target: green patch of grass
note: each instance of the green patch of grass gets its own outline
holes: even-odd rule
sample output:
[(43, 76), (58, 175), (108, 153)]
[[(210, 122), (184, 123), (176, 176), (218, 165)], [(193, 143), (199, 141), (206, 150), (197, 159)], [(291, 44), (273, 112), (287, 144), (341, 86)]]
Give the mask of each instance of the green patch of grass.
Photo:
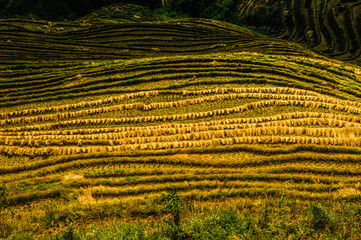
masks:
[(98, 180), (97, 184), (104, 185), (109, 185), (110, 181), (108, 179), (104, 179), (99, 181)]
[[(326, 208), (317, 203), (312, 202), (307, 206), (300, 206), (297, 200), (284, 199), (282, 196), (279, 201), (267, 200), (264, 201), (263, 207), (249, 210), (240, 208), (239, 206), (220, 208), (208, 208), (201, 213), (197, 213), (190, 208), (180, 211), (185, 202), (177, 196), (177, 191), (171, 190), (167, 195), (163, 195), (162, 202), (167, 214), (161, 221), (157, 222), (140, 221), (131, 223), (127, 222), (115, 223), (100, 227), (89, 226), (88, 230), (79, 232), (72, 229), (73, 239), (193, 239), (297, 239), (301, 238), (310, 239), (317, 239), (321, 238), (330, 239), (358, 239), (359, 233), (356, 227), (360, 223), (353, 223), (353, 225), (349, 225), (358, 214), (360, 207), (356, 204), (340, 203), (343, 208), (341, 212), (336, 209), (340, 204), (339, 202), (335, 208), (330, 205)], [(64, 232), (53, 237), (52, 239), (69, 239), (64, 237), (70, 230), (69, 226)], [(186, 218), (181, 218), (180, 212), (188, 212)]]
[(128, 177), (124, 177), (124, 180), (128, 181), (133, 182), (137, 181), (139, 178), (138, 176), (126, 176)]

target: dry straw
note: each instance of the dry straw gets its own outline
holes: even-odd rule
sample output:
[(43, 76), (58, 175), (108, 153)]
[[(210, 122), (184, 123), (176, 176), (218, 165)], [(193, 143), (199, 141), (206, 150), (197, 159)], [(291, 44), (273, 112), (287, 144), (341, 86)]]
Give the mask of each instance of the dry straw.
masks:
[(145, 92), (138, 92), (120, 95), (121, 96), (114, 96), (107, 98), (98, 100), (81, 102), (76, 104), (68, 104), (60, 106), (57, 106), (45, 108), (30, 109), (19, 111), (10, 112), (6, 112), (0, 113), (0, 118), (9, 118), (17, 116), (22, 116), (36, 114), (42, 114), (48, 112), (57, 112), (66, 110), (67, 111), (79, 108), (92, 107), (104, 104), (122, 101), (135, 98), (142, 97), (150, 97), (158, 95), (160, 93), (157, 91), (149, 91)]
[[(310, 125), (325, 125), (343, 127), (359, 127), (361, 122), (359, 117), (347, 115), (312, 112), (296, 112), (292, 113), (284, 113), (272, 116), (252, 118), (241, 118), (218, 120), (205, 122), (182, 124), (175, 124), (173, 123), (157, 125), (158, 126), (136, 127), (102, 128), (92, 129), (82, 129), (58, 131), (27, 131), (30, 130), (39, 130), (45, 128), (51, 128), (59, 125), (74, 124), (74, 122), (62, 123), (29, 126), (3, 130), (0, 134), (1, 138), (5, 138), (8, 136), (16, 136), (21, 139), (24, 136), (41, 136), (44, 140), (52, 136), (50, 135), (63, 135), (76, 134), (80, 135), (74, 138), (85, 138), (81, 135), (85, 135), (111, 132), (128, 134), (135, 131), (146, 131), (152, 134), (160, 134), (164, 131), (170, 131), (170, 129), (183, 129), (181, 131), (185, 131), (189, 132), (191, 127), (195, 127), (209, 129), (213, 126), (218, 129), (222, 127), (221, 125), (240, 124), (254, 124), (249, 127), (260, 126), (262, 125), (253, 125), (256, 123), (264, 123), (263, 126), (274, 126), (278, 124), (289, 126), (296, 126), (309, 124)], [(86, 119), (79, 122), (98, 124), (100, 121), (93, 119)], [(119, 119), (114, 119), (115, 122), (119, 122)], [(123, 137), (127, 137), (129, 135), (122, 135)], [(120, 121), (124, 121), (122, 118)], [(94, 136), (89, 138), (94, 138)]]
[[(58, 121), (64, 119), (80, 117), (95, 114), (99, 114), (116, 111), (135, 109), (145, 110), (178, 107), (204, 103), (204, 102), (217, 101), (252, 98), (259, 99), (268, 99), (283, 100), (284, 102), (276, 101), (278, 102), (272, 101), (270, 102), (283, 105), (298, 106), (300, 105), (311, 108), (323, 108), (332, 109), (354, 114), (361, 114), (361, 108), (359, 108), (359, 103), (341, 100), (329, 97), (318, 95), (298, 95), (284, 94), (262, 93), (247, 93), (226, 94), (220, 95), (207, 96), (199, 98), (182, 100), (173, 102), (157, 102), (146, 105), (143, 103), (139, 103), (125, 104), (107, 107), (103, 107), (94, 109), (45, 115), (39, 116), (28, 117), (12, 118), (0, 121), (0, 125), (17, 124), (24, 123), (28, 124), (34, 122), (40, 122), (54, 120)], [(267, 101), (261, 101), (254, 103), (257, 107), (263, 107), (272, 105)], [(135, 122), (143, 122), (143, 119), (134, 119)], [(202, 113), (202, 116), (209, 116), (209, 113)], [(249, 110), (248, 105), (244, 105), (245, 110)], [(225, 110), (227, 114), (232, 110)], [(225, 113), (217, 113), (219, 115)], [(303, 90), (298, 90), (302, 93)], [(186, 116), (185, 119), (189, 119)]]

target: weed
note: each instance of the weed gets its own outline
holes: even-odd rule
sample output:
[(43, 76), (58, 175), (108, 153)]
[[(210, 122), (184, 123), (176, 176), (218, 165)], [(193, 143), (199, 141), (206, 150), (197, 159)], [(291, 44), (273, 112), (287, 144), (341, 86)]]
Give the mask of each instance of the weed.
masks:
[(259, 219), (259, 223), (261, 227), (266, 228), (270, 227), (269, 226), (269, 224), (271, 220), (270, 211), (270, 206), (269, 208), (270, 203), (267, 201), (265, 201), (265, 205), (264, 205), (262, 217)]
[(65, 240), (74, 240), (78, 239), (77, 235), (75, 234), (74, 229), (72, 224), (70, 224), (67, 229), (62, 235), (62, 239)]
[(278, 207), (280, 214), (281, 217), (284, 217), (284, 199), (285, 195), (283, 194), (282, 194), (278, 204)]
[(312, 202), (310, 206), (309, 205), (309, 210), (311, 214), (311, 225), (313, 229), (318, 230), (324, 230), (329, 222), (329, 218), (328, 216), (322, 207), (317, 204), (313, 202)]
[(163, 203), (166, 211), (170, 214), (172, 219), (171, 220), (167, 219), (163, 219), (163, 220), (167, 225), (167, 231), (171, 239), (179, 240), (182, 239), (187, 239), (188, 237), (187, 233), (181, 228), (181, 213), (184, 209), (185, 211), (185, 206), (184, 202), (180, 200), (178, 192), (176, 187), (172, 186), (171, 190), (169, 190), (167, 194), (162, 194), (161, 200)]

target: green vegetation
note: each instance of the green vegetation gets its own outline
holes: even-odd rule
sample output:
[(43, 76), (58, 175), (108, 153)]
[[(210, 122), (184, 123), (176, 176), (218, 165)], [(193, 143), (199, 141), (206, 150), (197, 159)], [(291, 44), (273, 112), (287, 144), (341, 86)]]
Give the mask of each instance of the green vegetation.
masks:
[(333, 207), (329, 203), (320, 205), (314, 202), (303, 205), (294, 200), (289, 200), (282, 197), (278, 200), (268, 198), (263, 205), (257, 207), (253, 204), (247, 205), (236, 205), (232, 207), (222, 207), (216, 206), (212, 207), (202, 206), (202, 210), (198, 209), (182, 210), (183, 219), (173, 219), (179, 212), (179, 206), (185, 203), (177, 197), (176, 190), (172, 189), (163, 201), (164, 206), (173, 214), (169, 218), (163, 218), (161, 222), (156, 224), (143, 221), (132, 223), (112, 223), (105, 227), (96, 227), (92, 225), (80, 232), (74, 232), (71, 225), (61, 236), (57, 235), (51, 239), (67, 239), (70, 235), (75, 239), (124, 239), (125, 237), (133, 239), (243, 239), (268, 239), (272, 238), (283, 239), (296, 239), (301, 237), (308, 239), (331, 238), (353, 239), (359, 237), (358, 227), (359, 229), (360, 208), (358, 204), (343, 202), (333, 202)]

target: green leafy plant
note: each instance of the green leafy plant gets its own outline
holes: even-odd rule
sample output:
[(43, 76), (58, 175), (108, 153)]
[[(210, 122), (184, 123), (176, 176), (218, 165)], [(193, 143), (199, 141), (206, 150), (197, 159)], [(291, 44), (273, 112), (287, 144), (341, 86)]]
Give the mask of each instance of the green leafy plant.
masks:
[(67, 240), (73, 240), (78, 239), (74, 231), (73, 225), (71, 224), (70, 224), (65, 232), (63, 233), (62, 238), (62, 239)]
[(311, 215), (311, 225), (313, 229), (318, 230), (324, 230), (326, 227), (329, 221), (329, 218), (325, 211), (324, 211), (322, 207), (315, 203), (311, 203), (310, 207), (309, 208)]
[(181, 224), (181, 212), (186, 209), (186, 205), (185, 204), (179, 197), (177, 189), (174, 185), (167, 194), (162, 194), (161, 200), (164, 205), (165, 210), (171, 215), (171, 220), (167, 219), (163, 219), (164, 221), (168, 226), (168, 234), (171, 239), (187, 239), (189, 238), (186, 232), (182, 229)]

